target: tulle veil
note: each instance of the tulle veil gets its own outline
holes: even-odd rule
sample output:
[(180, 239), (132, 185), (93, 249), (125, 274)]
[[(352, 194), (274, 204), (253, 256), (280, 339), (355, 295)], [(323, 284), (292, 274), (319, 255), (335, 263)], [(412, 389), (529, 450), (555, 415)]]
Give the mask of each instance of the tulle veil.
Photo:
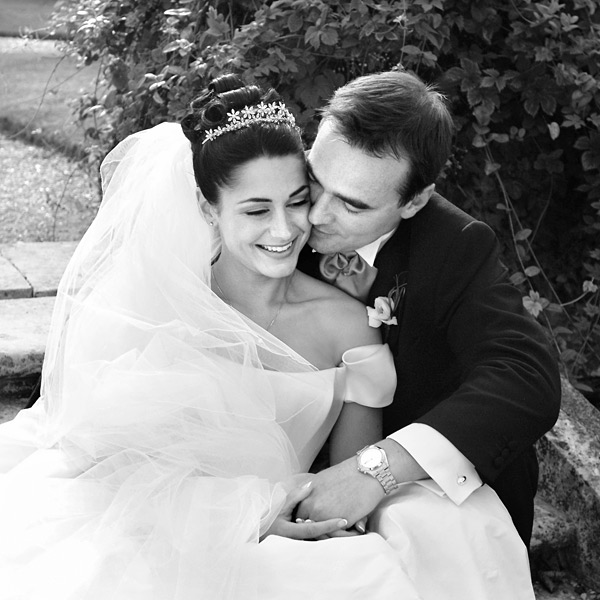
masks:
[[(49, 598), (70, 559), (80, 566), (63, 573), (70, 589), (56, 591), (56, 597), (73, 598), (164, 598), (189, 598), (189, 590), (203, 590), (202, 598), (232, 598), (241, 562), (234, 557), (269, 526), (285, 499), (285, 486), (301, 468), (296, 450), (276, 417), (291, 395), (319, 398), (300, 375), (317, 370), (291, 349), (220, 300), (210, 289), (210, 266), (219, 242), (199, 213), (189, 143), (178, 124), (166, 123), (128, 137), (102, 163), (103, 201), (97, 216), (78, 246), (59, 286), (44, 363), (38, 447), (60, 452), (69, 472), (65, 478), (45, 481), (44, 501), (29, 508), (40, 515), (37, 524), (11, 522), (15, 537), (21, 535), (21, 552), (30, 552), (19, 531), (36, 531), (34, 558), (25, 560), (13, 544), (11, 570), (16, 595), (6, 597)], [(160, 570), (160, 589), (143, 589), (149, 569)], [(243, 597), (252, 598), (251, 586), (245, 585)]]

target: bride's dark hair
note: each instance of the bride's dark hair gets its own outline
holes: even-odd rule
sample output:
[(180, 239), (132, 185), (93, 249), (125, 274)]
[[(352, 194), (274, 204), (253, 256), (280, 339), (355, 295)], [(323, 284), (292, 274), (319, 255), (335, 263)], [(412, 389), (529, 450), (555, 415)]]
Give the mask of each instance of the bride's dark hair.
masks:
[(304, 158), (304, 149), (299, 131), (293, 126), (283, 123), (272, 123), (258, 122), (238, 130), (230, 131), (204, 143), (208, 130), (227, 125), (227, 112), (262, 103), (281, 102), (279, 95), (272, 89), (265, 91), (255, 85), (245, 85), (237, 75), (227, 74), (214, 79), (203, 94), (193, 100), (191, 104), (191, 111), (181, 122), (182, 129), (192, 145), (194, 174), (197, 184), (206, 200), (212, 204), (217, 204), (219, 199), (219, 187), (231, 185), (237, 169), (249, 161), (261, 157), (276, 157), (294, 155)]

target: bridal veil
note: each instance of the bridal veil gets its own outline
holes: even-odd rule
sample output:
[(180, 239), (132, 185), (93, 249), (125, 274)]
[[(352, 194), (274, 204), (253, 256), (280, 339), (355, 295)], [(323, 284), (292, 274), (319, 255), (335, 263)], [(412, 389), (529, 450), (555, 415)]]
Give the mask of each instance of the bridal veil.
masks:
[[(108, 155), (102, 165), (103, 201), (97, 216), (77, 248), (58, 290), (43, 370), (42, 395), (34, 409), (39, 417), (33, 456), (47, 453), (50, 475), (33, 482), (19, 467), (3, 482), (2, 509), (19, 518), (2, 519), (13, 542), (3, 550), (1, 571), (7, 598), (66, 598), (79, 584), (89, 591), (76, 598), (133, 598), (137, 592), (145, 599), (187, 598), (190, 589), (203, 589), (206, 598), (227, 598), (240, 561), (234, 555), (268, 528), (286, 498), (283, 484), (299, 471), (298, 457), (287, 433), (274, 418), (290, 396), (301, 394), (307, 407), (320, 396), (300, 374), (316, 370), (295, 352), (224, 303), (210, 289), (210, 267), (218, 242), (199, 212), (189, 144), (178, 124), (163, 124), (128, 137)], [(143, 590), (148, 568), (160, 570), (161, 589)]]

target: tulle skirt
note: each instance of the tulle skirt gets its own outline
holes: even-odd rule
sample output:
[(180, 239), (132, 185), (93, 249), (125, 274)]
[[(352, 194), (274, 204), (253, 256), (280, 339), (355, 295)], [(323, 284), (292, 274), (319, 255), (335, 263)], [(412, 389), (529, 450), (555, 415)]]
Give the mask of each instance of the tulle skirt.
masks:
[(284, 501), (285, 487), (251, 475), (229, 478), (203, 476), (168, 462), (124, 451), (84, 471), (59, 449), (36, 450), (25, 458), (28, 437), (35, 428), (32, 419), (22, 419), (1, 428), (0, 447), (5, 462), (12, 449), (17, 455), (18, 465), (0, 477), (0, 597), (4, 600), (102, 600), (280, 599), (449, 600), (534, 600), (526, 552), (501, 502), (490, 488), (484, 485), (458, 508), (432, 485), (408, 484), (386, 500), (370, 519), (368, 535), (311, 542), (270, 536), (259, 543), (259, 535)]

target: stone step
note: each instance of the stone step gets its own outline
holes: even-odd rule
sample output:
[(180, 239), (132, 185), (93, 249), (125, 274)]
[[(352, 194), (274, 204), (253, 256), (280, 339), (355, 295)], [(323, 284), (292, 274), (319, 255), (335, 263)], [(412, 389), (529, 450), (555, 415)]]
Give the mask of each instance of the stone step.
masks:
[(41, 242), (33, 243), (18, 242), (9, 244), (0, 244), (0, 299), (9, 299), (26, 298), (56, 295), (56, 291), (61, 277), (77, 245), (77, 242)]
[(21, 399), (28, 396), (35, 383), (40, 372), (56, 293), (62, 275), (76, 247), (78, 242), (49, 242), (31, 243), (17, 242), (9, 244), (0, 244), (0, 398), (4, 404), (19, 403)]
[(51, 297), (38, 297), (6, 300), (0, 300), (0, 382), (4, 381), (7, 385), (12, 381), (41, 372), (41, 366), (45, 349), (55, 298)]
[(26, 407), (27, 402), (27, 398), (19, 398), (11, 399), (3, 398), (0, 394), (0, 424), (13, 419), (17, 414), (21, 410)]

